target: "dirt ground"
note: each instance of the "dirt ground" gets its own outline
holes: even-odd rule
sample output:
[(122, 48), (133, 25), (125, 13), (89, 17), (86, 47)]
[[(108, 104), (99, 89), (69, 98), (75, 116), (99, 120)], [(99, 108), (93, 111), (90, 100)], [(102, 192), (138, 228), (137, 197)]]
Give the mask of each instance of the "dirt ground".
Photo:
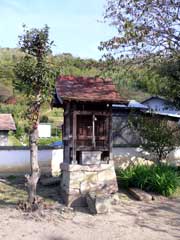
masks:
[(105, 215), (92, 215), (88, 213), (87, 209), (78, 209), (74, 210), (66, 208), (62, 204), (58, 202), (59, 197), (58, 192), (59, 187), (58, 186), (46, 188), (44, 187), (39, 187), (39, 194), (51, 207), (45, 210), (32, 213), (25, 213), (16, 209), (18, 199), (23, 199), (27, 197), (24, 188), (24, 183), (18, 179), (9, 179), (8, 181), (0, 180), (0, 240), (84, 240), (156, 240), (180, 240), (180, 198), (172, 199), (161, 199), (157, 201), (152, 201), (148, 203), (135, 201), (130, 198), (124, 193), (120, 193), (120, 203), (117, 205), (113, 205), (111, 211)]
[(144, 239), (153, 240), (174, 240), (180, 239), (180, 199), (147, 203), (138, 202), (131, 200), (122, 200), (120, 204), (113, 206), (111, 212), (106, 215), (98, 215), (94, 216), (87, 213), (85, 209), (80, 209), (75, 211), (71, 211), (62, 212), (62, 209), (53, 209), (45, 211), (42, 213), (26, 214), (21, 212), (13, 207), (8, 207), (0, 208), (0, 239), (7, 240), (68, 240), (113, 240), (117, 239), (130, 240), (146, 240)]

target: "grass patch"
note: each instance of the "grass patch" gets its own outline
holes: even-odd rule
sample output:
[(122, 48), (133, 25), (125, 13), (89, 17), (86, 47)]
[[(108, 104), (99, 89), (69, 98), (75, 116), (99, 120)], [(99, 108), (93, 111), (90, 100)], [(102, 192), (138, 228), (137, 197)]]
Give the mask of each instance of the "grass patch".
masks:
[[(20, 177), (17, 177), (11, 176), (5, 179), (0, 179), (0, 207), (15, 205), (20, 201), (26, 201), (27, 199), (27, 191), (25, 186), (25, 182), (24, 178)], [(45, 202), (49, 204), (52, 204), (56, 202), (61, 200), (61, 199), (59, 195), (59, 186), (49, 186), (45, 187), (39, 184), (38, 185), (37, 192), (38, 196), (42, 197)]]
[(0, 182), (0, 206), (7, 205), (15, 205), (17, 204), (19, 200), (25, 201), (27, 198), (27, 193), (22, 185), (20, 188), (15, 186), (16, 185), (10, 184), (10, 181), (6, 181), (8, 182)]
[(170, 196), (174, 193), (175, 193), (178, 188), (180, 185), (180, 176), (177, 170), (176, 169), (166, 165), (150, 165), (152, 166), (144, 165), (138, 165), (134, 166), (130, 166), (124, 170), (118, 169), (116, 170), (117, 178), (118, 181), (120, 185), (126, 187), (126, 188), (133, 187), (139, 188), (146, 191), (156, 192), (165, 196)]

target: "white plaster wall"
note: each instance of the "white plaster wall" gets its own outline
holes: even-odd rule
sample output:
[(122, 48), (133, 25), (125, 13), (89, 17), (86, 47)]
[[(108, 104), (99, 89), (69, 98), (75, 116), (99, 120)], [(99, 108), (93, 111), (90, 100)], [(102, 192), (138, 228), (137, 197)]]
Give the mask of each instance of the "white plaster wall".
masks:
[(38, 126), (38, 136), (41, 138), (47, 138), (51, 137), (51, 124), (40, 123)]
[(63, 149), (56, 149), (58, 150), (53, 150), (52, 153), (51, 169), (51, 171), (53, 176), (57, 176), (60, 175), (60, 163), (64, 162), (63, 161)]
[(154, 162), (151, 161), (151, 155), (147, 152), (142, 149), (143, 148), (137, 147), (138, 148), (132, 147), (116, 147), (118, 148), (113, 148), (113, 158), (115, 166), (116, 167), (124, 169), (128, 167), (129, 166), (139, 164), (146, 164), (150, 165)]
[[(6, 149), (4, 150), (0, 150), (0, 174), (1, 176), (5, 175), (23, 175), (26, 173), (30, 172), (30, 151), (26, 149), (9, 149), (11, 150)], [(44, 150), (39, 150), (38, 155), (39, 163), (42, 175), (43, 174), (44, 174), (56, 176), (60, 174), (60, 165), (63, 161), (63, 149), (42, 149)], [(113, 153), (114, 159), (123, 159), (123, 161), (126, 161), (127, 159), (131, 159), (132, 157), (141, 155), (140, 150), (137, 148), (124, 148), (120, 147), (122, 148), (113, 148)]]
[[(113, 148), (113, 159), (116, 167), (120, 167), (124, 168), (131, 164), (137, 163), (142, 164), (151, 164), (154, 158), (152, 154), (151, 154), (139, 147), (138, 148), (132, 147), (115, 147), (117, 148)], [(176, 149), (172, 151), (168, 154), (166, 159), (162, 160), (165, 162), (173, 166), (180, 166), (180, 147), (177, 147)]]
[(113, 157), (125, 157), (130, 158), (136, 156), (134, 157), (138, 157), (142, 156), (142, 150), (143, 152), (142, 148), (128, 147), (117, 147), (112, 149)]
[[(23, 175), (26, 173), (30, 172), (30, 154), (29, 150), (21, 149), (14, 150), (9, 150), (0, 150), (0, 176), (17, 175)], [(60, 174), (60, 165), (63, 161), (63, 149), (44, 149), (39, 151), (38, 155), (39, 159), (39, 163), (42, 174), (57, 176)], [(144, 161), (144, 158), (147, 153), (142, 150), (142, 148), (128, 147), (113, 148), (113, 157), (116, 167), (124, 166), (126, 167), (130, 164), (138, 160)], [(178, 160), (179, 162), (179, 157)]]
[[(23, 175), (30, 172), (30, 151), (26, 149), (9, 149), (11, 150), (6, 149), (4, 150), (0, 150), (0, 175)], [(63, 161), (63, 149), (44, 149), (38, 151), (38, 155), (39, 163), (41, 171), (42, 174), (46, 174), (56, 176), (60, 174), (60, 165)], [(141, 155), (140, 150), (139, 148), (124, 148), (120, 147), (122, 148), (113, 148), (113, 153), (114, 159), (123, 159), (123, 161), (130, 159), (135, 156), (139, 156)]]
[[(0, 175), (8, 175), (12, 174), (19, 175), (24, 174), (30, 172), (30, 152), (31, 151), (22, 149), (24, 150), (17, 149), (19, 150), (0, 150)], [(60, 164), (63, 160), (63, 149), (48, 149), (46, 150), (42, 149), (44, 150), (39, 150), (38, 155), (39, 162), (40, 168), (42, 174), (56, 175), (60, 173)]]

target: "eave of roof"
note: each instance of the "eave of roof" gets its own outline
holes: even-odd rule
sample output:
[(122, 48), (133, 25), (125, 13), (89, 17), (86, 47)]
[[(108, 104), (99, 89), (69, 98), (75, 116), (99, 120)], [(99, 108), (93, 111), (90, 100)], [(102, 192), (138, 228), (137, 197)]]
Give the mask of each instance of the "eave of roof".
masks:
[(16, 130), (16, 128), (15, 123), (11, 114), (0, 114), (0, 131), (7, 131), (14, 130), (12, 131)]
[(58, 98), (59, 100), (59, 98), (64, 101), (92, 102), (96, 102), (103, 103), (101, 102), (112, 103), (121, 103), (128, 104), (127, 100), (121, 97), (115, 88), (115, 86), (110, 79), (80, 77), (66, 76), (59, 76), (56, 82), (56, 91)]
[(151, 100), (152, 99), (157, 99), (168, 102), (172, 102), (171, 101), (164, 98), (165, 97), (156, 96), (152, 96), (148, 98), (142, 101), (141, 100), (141, 104), (143, 104)]
[(149, 113), (153, 114), (152, 113), (156, 115), (166, 116), (169, 117), (176, 118), (180, 119), (180, 115), (179, 114), (175, 114), (163, 112), (157, 111), (155, 111), (149, 110), (145, 112)]

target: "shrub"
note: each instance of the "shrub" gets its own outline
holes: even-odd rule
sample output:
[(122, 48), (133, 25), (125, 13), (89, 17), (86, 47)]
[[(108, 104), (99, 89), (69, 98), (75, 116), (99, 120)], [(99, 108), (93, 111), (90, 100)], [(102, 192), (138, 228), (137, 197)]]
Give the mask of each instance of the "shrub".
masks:
[(16, 129), (15, 134), (14, 134), (17, 139), (20, 139), (25, 133), (23, 126), (22, 126), (18, 124), (16, 124)]
[(58, 141), (62, 140), (58, 137), (52, 137), (50, 138), (39, 138), (38, 141), (38, 145), (40, 146), (44, 146), (49, 145), (57, 141)]
[(177, 172), (175, 168), (165, 165), (150, 165), (152, 166), (144, 165), (137, 165), (135, 166), (131, 166), (124, 170), (117, 169), (116, 171), (118, 182), (124, 186), (125, 187), (136, 187), (146, 191), (150, 191), (155, 192), (161, 194), (165, 196), (169, 196), (173, 193), (174, 193), (176, 189), (180, 183), (180, 177)]
[(177, 124), (167, 120), (168, 119), (162, 119), (158, 116), (156, 115), (152, 112), (153, 113), (147, 113), (140, 116), (133, 117), (132, 113), (129, 118), (129, 122), (130, 126), (138, 132), (143, 141), (142, 140), (142, 145), (143, 149), (151, 153), (155, 161), (160, 164), (162, 160), (166, 158), (167, 154), (174, 149), (175, 146), (179, 146), (180, 140), (180, 133), (179, 128)]
[(52, 128), (51, 131), (52, 136), (56, 136), (60, 138), (61, 140), (62, 138), (62, 130), (60, 128), (56, 127), (57, 128)]

